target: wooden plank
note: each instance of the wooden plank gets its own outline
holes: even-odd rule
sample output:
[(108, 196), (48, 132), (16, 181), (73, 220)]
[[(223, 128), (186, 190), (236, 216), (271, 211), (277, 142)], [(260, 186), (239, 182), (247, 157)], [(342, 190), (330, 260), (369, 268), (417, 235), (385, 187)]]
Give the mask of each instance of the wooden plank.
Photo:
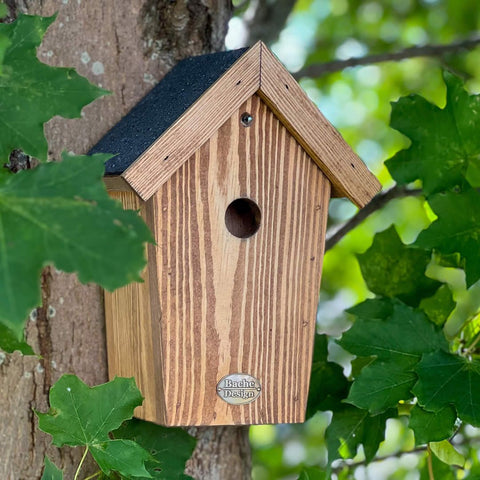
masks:
[[(142, 406), (136, 408), (135, 413), (136, 417), (161, 423), (164, 421), (163, 414), (165, 410), (162, 376), (161, 360), (158, 355), (159, 349), (159, 340), (152, 332), (149, 284), (148, 274), (146, 269), (143, 273), (144, 283), (135, 282), (112, 292), (105, 291), (105, 313), (109, 379), (113, 379), (115, 376), (134, 377), (143, 396), (156, 401), (144, 402)], [(146, 219), (146, 204), (133, 192), (116, 192), (110, 192), (111, 197), (121, 201), (125, 209), (140, 210), (142, 217)]]
[(126, 181), (120, 176), (103, 176), (103, 180), (108, 192), (110, 191), (133, 192), (135, 192)]
[(234, 110), (256, 91), (322, 170), (332, 183), (334, 195), (347, 197), (361, 208), (381, 189), (381, 185), (332, 125), (325, 118), (290, 74), (262, 42), (259, 42), (246, 53), (135, 162), (121, 175), (144, 200), (150, 198), (170, 177), (230, 116)]
[(264, 44), (262, 44), (261, 59), (261, 85), (258, 93), (271, 109), (317, 164), (332, 183), (334, 195), (347, 197), (360, 208), (370, 201), (373, 196), (380, 191), (381, 185), (361, 160), (353, 151), (334, 127), (326, 120), (317, 107), (308, 97), (296, 81)]
[(261, 44), (257, 43), (244, 55), (211, 87), (148, 149), (121, 175), (144, 200), (148, 200), (171, 175), (203, 144), (212, 136), (215, 132), (247, 98), (256, 92), (259, 87), (260, 77), (260, 58)]
[[(151, 199), (149, 210), (156, 240), (155, 272), (150, 272), (151, 292), (158, 292), (162, 311), (152, 321), (158, 328), (162, 343), (161, 350), (166, 412), (160, 419), (149, 419), (169, 425), (211, 425), (289, 423), (303, 422), (307, 400), (330, 187), (330, 183), (311, 159), (259, 98), (254, 96), (241, 106), (227, 122), (185, 163), (179, 168)], [(250, 374), (260, 381), (263, 389), (258, 399), (247, 405), (229, 405), (216, 394), (217, 382), (225, 375), (238, 372)], [(249, 238), (237, 238), (226, 229), (225, 216), (228, 205), (236, 198), (250, 198), (260, 207), (261, 219), (259, 231)], [(242, 127), (240, 120), (243, 112), (252, 113), (253, 121), (250, 127)], [(146, 396), (146, 409), (158, 399)], [(151, 310), (161, 310), (159, 304)]]

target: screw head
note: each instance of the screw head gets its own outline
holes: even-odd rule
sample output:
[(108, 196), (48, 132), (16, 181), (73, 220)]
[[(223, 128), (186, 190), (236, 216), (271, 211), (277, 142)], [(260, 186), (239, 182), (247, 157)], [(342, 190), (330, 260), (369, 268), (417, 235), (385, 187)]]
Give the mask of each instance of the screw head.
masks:
[(244, 127), (248, 127), (252, 124), (253, 120), (253, 116), (250, 113), (246, 112), (241, 115), (241, 123)]

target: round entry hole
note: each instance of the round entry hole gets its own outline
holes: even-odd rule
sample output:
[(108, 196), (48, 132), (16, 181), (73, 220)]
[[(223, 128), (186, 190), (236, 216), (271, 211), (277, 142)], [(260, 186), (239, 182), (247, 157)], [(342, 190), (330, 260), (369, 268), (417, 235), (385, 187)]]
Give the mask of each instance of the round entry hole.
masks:
[(259, 230), (261, 219), (261, 213), (257, 204), (253, 201), (247, 198), (239, 198), (230, 203), (225, 214), (225, 223), (228, 230), (231, 234), (239, 238), (247, 238), (255, 234)]

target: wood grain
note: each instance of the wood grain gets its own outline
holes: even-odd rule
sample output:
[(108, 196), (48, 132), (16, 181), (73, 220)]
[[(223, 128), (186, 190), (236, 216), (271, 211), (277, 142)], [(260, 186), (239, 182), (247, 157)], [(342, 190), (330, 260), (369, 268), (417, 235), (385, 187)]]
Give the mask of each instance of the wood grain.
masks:
[(130, 192), (135, 193), (128, 183), (120, 176), (104, 176), (103, 179), (105, 185), (108, 191), (126, 192)]
[(262, 44), (261, 59), (261, 85), (258, 93), (289, 131), (297, 140), (316, 163), (331, 182), (334, 195), (348, 198), (360, 208), (367, 204), (375, 194), (380, 191), (381, 185), (375, 176), (371, 174), (362, 161), (352, 150), (337, 130), (327, 121), (318, 108), (308, 97), (296, 81), (266, 46)]
[(259, 42), (244, 55), (213, 85), (148, 149), (125, 171), (122, 175), (143, 200), (148, 200), (158, 189), (231, 115), (243, 102), (258, 90), (260, 75), (260, 55), (261, 45)]
[[(114, 376), (135, 377), (136, 383), (145, 398), (156, 400), (146, 402), (135, 410), (135, 416), (142, 418), (156, 418), (158, 423), (163, 423), (164, 419), (162, 415), (165, 410), (162, 378), (161, 357), (154, 349), (155, 339), (152, 329), (150, 302), (149, 279), (146, 269), (143, 274), (144, 283), (135, 282), (112, 292), (105, 291), (105, 306), (106, 334), (109, 378), (113, 380)], [(110, 196), (115, 199), (121, 201), (125, 209), (139, 210), (142, 217), (146, 219), (147, 205), (135, 193), (111, 191)]]
[(203, 95), (142, 155), (121, 175), (144, 200), (148, 200), (170, 177), (226, 120), (235, 110), (255, 92), (263, 99), (286, 128), (302, 146), (332, 183), (334, 196), (345, 196), (358, 206), (363, 207), (381, 189), (381, 185), (333, 126), (325, 118), (290, 74), (261, 41), (249, 50)]
[[(152, 315), (133, 315), (143, 302), (117, 300), (120, 306), (108, 324), (114, 329), (126, 328), (129, 336), (139, 326), (127, 327), (113, 317), (123, 315), (126, 322), (152, 322), (151, 334), (160, 344), (145, 348), (117, 333), (112, 335), (113, 342), (121, 342), (122, 355), (109, 357), (110, 374), (137, 375), (140, 368), (157, 368), (152, 361), (137, 360), (137, 355), (148, 355), (150, 347), (156, 357), (161, 357), (161, 370), (142, 373), (140, 383), (150, 382), (145, 392), (145, 409), (138, 414), (148, 420), (169, 425), (211, 425), (303, 422), (307, 399), (330, 187), (330, 183), (311, 159), (259, 98), (254, 95), (185, 163), (175, 172), (145, 206), (148, 223), (153, 226), (157, 246), (149, 247), (149, 281)], [(229, 233), (225, 225), (225, 211), (232, 200), (244, 197), (255, 200), (263, 216), (258, 232), (250, 238), (240, 239)], [(229, 405), (217, 396), (216, 384), (224, 375), (238, 372), (250, 374), (260, 380), (263, 390), (259, 398), (248, 405)], [(254, 120), (250, 127), (243, 127), (239, 119), (244, 112), (252, 113)], [(164, 402), (159, 397), (158, 379), (163, 379)], [(138, 286), (130, 294), (139, 295)], [(160, 414), (157, 409), (159, 405), (166, 410)]]

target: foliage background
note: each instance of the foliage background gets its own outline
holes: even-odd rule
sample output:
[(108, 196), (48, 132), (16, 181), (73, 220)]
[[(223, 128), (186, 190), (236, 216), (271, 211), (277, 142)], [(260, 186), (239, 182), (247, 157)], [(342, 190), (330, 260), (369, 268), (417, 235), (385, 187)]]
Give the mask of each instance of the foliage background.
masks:
[[(435, 478), (477, 478), (478, 462), (475, 448), (477, 429), (454, 421), (457, 416), (480, 427), (475, 411), (479, 403), (480, 364), (475, 357), (479, 354), (478, 287), (475, 282), (480, 276), (478, 261), (478, 193), (468, 186), (479, 187), (480, 170), (476, 131), (477, 99), (468, 100), (457, 77), (444, 76), (450, 91), (449, 110), (463, 102), (463, 113), (451, 125), (469, 131), (469, 157), (451, 157), (450, 151), (443, 160), (470, 165), (459, 173), (460, 183), (444, 174), (442, 180), (451, 192), (433, 197), (430, 192), (418, 193), (419, 181), (408, 190), (395, 188), (392, 202), (374, 212), (363, 225), (332, 248), (334, 236), (329, 239), (322, 297), (318, 317), (319, 331), (329, 334), (317, 338), (316, 362), (327, 370), (337, 400), (345, 397), (350, 385), (345, 378), (355, 377), (348, 399), (357, 406), (370, 409), (371, 414), (345, 405), (334, 407), (329, 398), (320, 399), (324, 411), (305, 425), (253, 428), (251, 437), (257, 448), (254, 478), (325, 478), (326, 451), (322, 441), (326, 435), (329, 458), (338, 456), (334, 446), (347, 422), (362, 422), (361, 440), (352, 438), (341, 447), (340, 456), (354, 459), (334, 461), (333, 470), (336, 478)], [(321, 108), (389, 188), (393, 183), (382, 161), (410, 143), (388, 127), (388, 101), (405, 94), (420, 93), (396, 104), (393, 124), (413, 140), (428, 132), (427, 115), (417, 118), (418, 106), (425, 106), (423, 114), (441, 111), (425, 103), (423, 97), (443, 107), (445, 103), (445, 89), (440, 68), (455, 72), (473, 93), (477, 88), (475, 47), (479, 41), (476, 31), (477, 13), (475, 3), (449, 4), (439, 1), (397, 3), (329, 1), (303, 2), (257, 0), (240, 4), (237, 31), (245, 24), (249, 44), (259, 35), (270, 42)], [(426, 258), (401, 242), (396, 230), (405, 244), (413, 241), (447, 206), (450, 231), (458, 219), (465, 220), (471, 207), (472, 241), (465, 247), (463, 261), (458, 255), (442, 256), (428, 265), (427, 274), (451, 287), (438, 291), (438, 298), (420, 305), (433, 322), (412, 308), (440, 284), (422, 275), (438, 235), (421, 234), (418, 245), (428, 246)], [(380, 404), (370, 403), (359, 379), (367, 371), (388, 372), (388, 368), (405, 365), (406, 353), (415, 358), (402, 373), (411, 381), (414, 374), (421, 380), (413, 388), (413, 382), (397, 399), (377, 398)], [(420, 275), (405, 293), (377, 280), (387, 273), (368, 270), (372, 258), (385, 258), (384, 252), (407, 259), (399, 264), (420, 268)], [(470, 396), (461, 397), (464, 387), (448, 392), (445, 403), (428, 397), (428, 388), (435, 388), (435, 375), (427, 374), (433, 360), (441, 359), (460, 373), (465, 385), (470, 382)], [(375, 343), (359, 345), (363, 326), (373, 327), (378, 314), (384, 315), (390, 334), (405, 318), (411, 326), (410, 332), (397, 329), (395, 341), (402, 350), (381, 355)], [(9, 56), (9, 26), (0, 31), (1, 81), (7, 81), (16, 71)], [(332, 201), (330, 228), (335, 230), (340, 223), (351, 225), (356, 212), (343, 200)], [(44, 395), (51, 384), (51, 345), (45, 345), (45, 331), (38, 335), (49, 355), (43, 358), (38, 374), (47, 370), (43, 387)], [(389, 163), (397, 181), (410, 182), (418, 178), (411, 168), (395, 167), (395, 160)], [(47, 276), (42, 275), (43, 306), (37, 309), (47, 321), (49, 288)], [(374, 294), (401, 298), (408, 306), (396, 300), (374, 299), (343, 313), (344, 309)], [(373, 463), (368, 466), (384, 433), (382, 421), (389, 416), (386, 439)], [(413, 406), (410, 392), (432, 407), (431, 414)], [(455, 430), (453, 442), (461, 454), (447, 442), (425, 444), (428, 440), (450, 438)], [(433, 329), (433, 323), (440, 325), (451, 343), (448, 352), (444, 335)], [(407, 415), (416, 434), (416, 445), (406, 423)], [(425, 339), (415, 340), (416, 331), (426, 332)], [(455, 140), (455, 129), (449, 130), (445, 138)], [(15, 182), (28, 178), (24, 174), (15, 176)], [(356, 360), (341, 347), (363, 358)], [(467, 208), (453, 208), (454, 202)], [(33, 177), (46, 170), (36, 169)], [(358, 318), (349, 331), (353, 316)], [(46, 156), (45, 147), (37, 156)], [(367, 282), (361, 281), (360, 269)], [(333, 421), (328, 411), (334, 409)], [(334, 342), (345, 331), (340, 342)]]
[[(389, 126), (391, 109), (390, 103), (410, 94), (418, 94), (440, 107), (445, 107), (446, 93), (441, 71), (446, 69), (461, 77), (470, 93), (480, 92), (480, 49), (476, 47), (479, 39), (480, 6), (476, 0), (434, 0), (300, 0), (292, 2), (239, 2), (236, 16), (231, 20), (227, 46), (233, 49), (256, 40), (256, 36), (270, 38), (270, 46), (291, 71), (328, 119), (333, 123), (387, 189), (395, 185), (383, 162), (398, 151), (409, 146), (410, 141)], [(329, 359), (342, 365), (347, 376), (350, 372), (352, 356), (333, 341), (351, 326), (352, 318), (345, 309), (372, 296), (362, 277), (356, 256), (369, 248), (375, 233), (394, 225), (403, 242), (409, 244), (436, 218), (423, 197), (407, 196), (389, 201), (385, 207), (375, 212), (326, 253), (317, 319), (318, 332), (330, 335)], [(303, 425), (251, 427), (250, 436), (254, 451), (254, 479), (259, 480), (297, 478), (302, 465), (326, 466), (327, 456), (324, 434), (331, 419), (331, 412), (317, 414)], [(424, 448), (417, 454), (412, 431), (407, 426), (406, 416), (387, 421), (386, 441), (381, 444), (377, 459), (386, 457), (365, 467), (362, 448), (352, 461), (336, 462), (334, 470), (341, 478), (372, 479), (409, 479), (428, 478)], [(478, 310), (478, 285), (466, 289), (463, 274), (457, 270), (431, 267), (429, 274), (448, 282), (458, 306), (449, 321), (452, 332), (462, 321), (462, 312)], [(329, 224), (331, 234), (356, 214), (356, 208), (345, 199), (331, 200)], [(469, 455), (470, 466), (477, 463), (476, 447), (480, 438), (480, 431), (468, 425), (456, 438), (463, 453)], [(454, 478), (449, 468), (434, 460), (438, 478)], [(265, 14), (273, 3), (278, 15)], [(342, 467), (350, 464), (357, 466), (342, 472)], [(263, 29), (256, 27), (263, 22)]]

